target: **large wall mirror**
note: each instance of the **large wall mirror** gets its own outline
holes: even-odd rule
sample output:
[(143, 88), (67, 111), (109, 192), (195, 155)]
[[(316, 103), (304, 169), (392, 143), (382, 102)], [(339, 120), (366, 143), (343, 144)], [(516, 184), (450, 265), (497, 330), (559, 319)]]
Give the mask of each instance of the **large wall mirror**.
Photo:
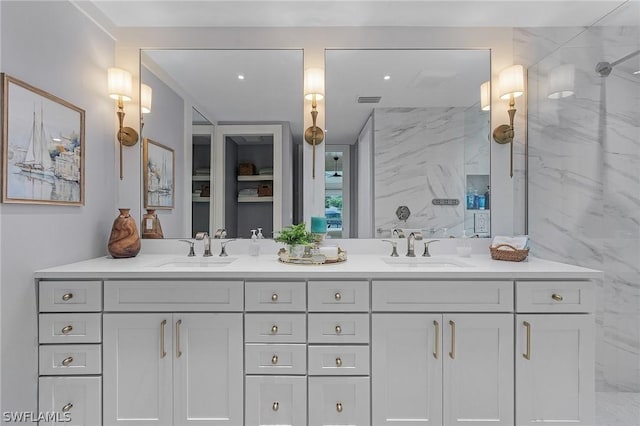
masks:
[[(480, 86), (490, 79), (490, 50), (394, 50), (328, 49), (325, 59), (327, 152), (335, 153), (336, 167), (352, 169), (339, 172), (351, 176), (351, 236), (374, 238), (391, 237), (394, 229), (405, 231), (420, 230), (427, 237), (472, 236), (488, 237), (490, 233), (490, 114), (481, 108)], [(332, 145), (349, 146), (350, 161), (344, 161)], [(331, 157), (329, 153), (326, 164), (328, 173), (332, 173)]]

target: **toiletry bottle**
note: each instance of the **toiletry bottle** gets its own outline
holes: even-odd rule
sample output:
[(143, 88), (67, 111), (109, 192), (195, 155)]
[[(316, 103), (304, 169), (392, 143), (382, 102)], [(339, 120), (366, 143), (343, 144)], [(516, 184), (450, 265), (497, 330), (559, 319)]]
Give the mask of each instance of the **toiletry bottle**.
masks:
[(473, 209), (474, 200), (474, 196), (471, 192), (470, 189), (467, 193), (466, 198), (466, 205), (467, 209)]
[(480, 194), (480, 195), (476, 196), (478, 197), (478, 209), (483, 210), (485, 209), (485, 195)]
[(485, 209), (490, 209), (490, 186), (487, 186), (487, 190), (485, 193)]
[(262, 233), (262, 229), (260, 226), (258, 229), (257, 238), (260, 239), (264, 239), (264, 237)]
[(251, 233), (252, 231), (251, 240), (249, 246), (249, 255), (252, 256), (259, 256), (260, 247), (256, 233), (256, 230), (252, 228)]
[(479, 198), (478, 191), (474, 189), (473, 209), (478, 209), (479, 207)]

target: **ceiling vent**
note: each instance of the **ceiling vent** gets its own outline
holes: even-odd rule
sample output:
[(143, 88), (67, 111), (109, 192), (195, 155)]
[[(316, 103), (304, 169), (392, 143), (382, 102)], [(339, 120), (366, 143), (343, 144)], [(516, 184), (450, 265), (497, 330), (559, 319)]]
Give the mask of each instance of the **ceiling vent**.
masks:
[(381, 100), (381, 96), (359, 96), (357, 100), (357, 102), (363, 104), (363, 103), (370, 104), (375, 104), (380, 102)]

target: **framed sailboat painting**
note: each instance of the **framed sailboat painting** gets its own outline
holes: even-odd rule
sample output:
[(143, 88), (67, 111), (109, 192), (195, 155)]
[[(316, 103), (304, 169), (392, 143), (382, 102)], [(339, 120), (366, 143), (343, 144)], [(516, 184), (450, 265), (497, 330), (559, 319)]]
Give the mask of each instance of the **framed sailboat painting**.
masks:
[(175, 154), (173, 149), (145, 137), (143, 144), (144, 196), (144, 208), (167, 209), (173, 209), (174, 207)]
[(80, 206), (84, 205), (85, 169), (85, 111), (60, 98), (5, 74), (1, 74), (2, 86), (2, 201), (6, 203), (51, 204)]

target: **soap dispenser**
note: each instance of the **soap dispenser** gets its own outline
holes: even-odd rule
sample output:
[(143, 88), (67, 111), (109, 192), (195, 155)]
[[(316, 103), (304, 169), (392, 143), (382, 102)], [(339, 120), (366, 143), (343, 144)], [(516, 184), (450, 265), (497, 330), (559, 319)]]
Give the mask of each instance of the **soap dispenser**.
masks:
[(264, 237), (262, 233), (262, 228), (260, 227), (258, 228), (257, 239), (264, 239)]
[(256, 230), (252, 228), (251, 233), (252, 231), (251, 240), (249, 246), (249, 255), (252, 256), (259, 256), (260, 246), (259, 242), (258, 241), (258, 237), (256, 234)]

